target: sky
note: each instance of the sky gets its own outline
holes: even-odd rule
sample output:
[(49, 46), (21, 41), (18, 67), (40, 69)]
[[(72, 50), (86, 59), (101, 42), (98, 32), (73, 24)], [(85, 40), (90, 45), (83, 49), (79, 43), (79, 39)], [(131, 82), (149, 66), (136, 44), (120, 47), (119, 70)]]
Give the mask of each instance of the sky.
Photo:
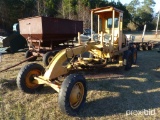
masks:
[[(160, 5), (159, 7), (160, 3), (160, 0), (154, 0), (156, 4), (155, 3), (154, 11), (155, 13), (159, 11), (160, 9)], [(131, 0), (121, 0), (119, 1), (123, 4), (127, 3), (127, 4), (131, 2)], [(116, 2), (119, 0), (114, 0)], [(139, 0), (142, 2), (144, 0)], [(112, 0), (108, 0), (110, 1)]]

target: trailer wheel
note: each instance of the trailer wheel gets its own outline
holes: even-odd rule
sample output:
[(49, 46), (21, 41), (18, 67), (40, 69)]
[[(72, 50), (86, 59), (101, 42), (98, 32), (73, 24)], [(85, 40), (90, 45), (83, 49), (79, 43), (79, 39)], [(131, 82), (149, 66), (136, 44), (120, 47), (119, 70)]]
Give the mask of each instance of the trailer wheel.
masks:
[(59, 51), (49, 51), (51, 52), (46, 52), (48, 53), (44, 54), (43, 58), (43, 62), (45, 66), (48, 66), (51, 61), (53, 58), (58, 52)]
[(148, 47), (147, 46), (145, 43), (143, 44), (142, 45), (142, 50), (145, 51), (146, 51)]
[[(33, 56), (32, 52), (28, 50), (27, 52), (26, 50), (25, 57), (25, 58), (29, 58), (29, 57)], [(37, 58), (37, 56), (34, 56), (34, 57), (28, 60), (29, 61), (35, 61)]]
[(125, 61), (126, 59), (125, 70), (130, 70), (133, 63), (133, 58), (132, 53), (129, 49), (128, 51), (125, 51), (124, 56)]
[(150, 42), (148, 45), (148, 50), (152, 50), (152, 44)]
[(81, 75), (77, 74), (72, 74), (68, 76), (63, 82), (61, 86), (61, 89), (60, 89), (58, 101), (61, 111), (69, 115), (76, 115), (84, 104), (86, 100), (87, 91), (87, 87), (85, 78)]
[(136, 48), (139, 52), (140, 50), (140, 44), (138, 42), (136, 45)]
[(32, 63), (27, 65), (23, 67), (22, 67), (17, 77), (17, 80), (16, 80), (18, 88), (24, 92), (29, 93), (34, 93), (42, 89), (43, 87), (43, 85), (38, 85), (40, 84), (33, 83), (35, 75), (36, 76), (38, 76), (42, 74), (43, 72), (44, 74), (44, 69), (41, 65), (34, 63)]

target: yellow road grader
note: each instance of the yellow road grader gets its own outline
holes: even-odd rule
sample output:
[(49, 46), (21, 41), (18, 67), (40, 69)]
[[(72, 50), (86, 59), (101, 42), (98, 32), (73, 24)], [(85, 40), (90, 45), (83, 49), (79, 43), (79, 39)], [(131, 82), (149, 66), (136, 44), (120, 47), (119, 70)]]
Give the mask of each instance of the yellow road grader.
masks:
[[(75, 115), (85, 103), (87, 94), (87, 86), (86, 81), (83, 75), (77, 73), (79, 69), (83, 70), (84, 69), (90, 69), (98, 67), (104, 67), (110, 63), (117, 63), (121, 66), (124, 66), (125, 70), (129, 70), (134, 63), (135, 65), (137, 58), (137, 52), (133, 44), (128, 42), (125, 36), (122, 32), (123, 15), (123, 11), (110, 6), (91, 10), (91, 33), (93, 33), (93, 29), (96, 25), (97, 30), (94, 29), (97, 33), (91, 35), (91, 40), (87, 41), (88, 42), (83, 43), (80, 38), (80, 32), (78, 38), (78, 43), (73, 47), (66, 48), (58, 52), (53, 58), (48, 66), (44, 70), (44, 67), (36, 63), (32, 63), (25, 66), (20, 70), (17, 79), (17, 84), (18, 88), (24, 92), (29, 93), (34, 93), (40, 90), (45, 85), (49, 86), (59, 93), (58, 101), (61, 111), (69, 115)], [(88, 51), (91, 55), (88, 57), (84, 57), (82, 54)], [(97, 25), (93, 21), (94, 15), (98, 17)]]

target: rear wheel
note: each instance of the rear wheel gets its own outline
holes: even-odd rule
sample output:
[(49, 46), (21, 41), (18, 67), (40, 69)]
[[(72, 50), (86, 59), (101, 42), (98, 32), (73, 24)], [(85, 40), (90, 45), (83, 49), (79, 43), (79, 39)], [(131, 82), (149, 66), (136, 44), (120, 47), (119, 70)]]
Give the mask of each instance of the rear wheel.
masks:
[(72, 74), (68, 76), (64, 81), (61, 86), (60, 93), (59, 91), (59, 96), (58, 100), (61, 111), (67, 114), (72, 115), (76, 115), (81, 108), (84, 104), (86, 100), (87, 90), (86, 82), (85, 78), (81, 75), (77, 74)]
[(124, 56), (125, 64), (124, 67), (125, 65), (125, 70), (130, 70), (133, 63), (133, 58), (132, 53), (129, 49), (128, 51), (125, 51)]
[[(25, 57), (26, 58), (28, 58), (34, 55), (32, 53), (29, 49), (27, 52), (26, 50)], [(34, 56), (34, 57), (28, 60), (29, 61), (35, 61), (37, 58), (37, 56)]]
[(34, 93), (40, 90), (42, 90), (40, 89), (44, 86), (42, 85), (40, 85), (33, 82), (34, 81), (34, 77), (38, 76), (44, 73), (44, 69), (41, 65), (34, 63), (30, 64), (29, 64), (25, 66), (22, 68), (21, 69), (17, 77), (17, 82), (16, 80), (18, 88), (24, 92), (29, 93)]
[(136, 64), (137, 60), (137, 49), (135, 48), (133, 48), (132, 52), (133, 64)]
[(43, 58), (43, 62), (45, 66), (48, 66), (51, 61), (55, 55), (56, 55), (58, 51), (49, 51), (51, 52), (46, 52), (48, 53), (44, 54)]

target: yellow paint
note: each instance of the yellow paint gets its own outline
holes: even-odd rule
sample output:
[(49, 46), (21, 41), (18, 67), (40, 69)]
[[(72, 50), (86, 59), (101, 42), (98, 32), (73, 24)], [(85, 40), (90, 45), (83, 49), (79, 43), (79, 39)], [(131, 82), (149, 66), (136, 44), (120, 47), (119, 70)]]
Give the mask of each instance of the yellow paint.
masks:
[[(122, 56), (124, 51), (128, 50), (128, 46), (126, 46), (122, 48), (122, 43), (125, 43), (125, 37), (123, 36), (122, 29), (123, 24), (122, 23), (123, 15), (123, 11), (117, 9), (113, 7), (106, 7), (102, 8), (97, 8), (92, 10), (91, 13), (91, 18), (93, 19), (93, 14), (95, 14), (99, 15), (98, 19), (101, 19), (101, 25), (98, 22), (98, 26), (101, 26), (101, 30), (102, 31), (98, 31), (99, 42), (96, 41), (96, 42), (92, 40), (86, 44), (81, 44), (81, 41), (79, 36), (78, 39), (79, 46), (74, 47), (72, 48), (68, 48), (64, 49), (57, 53), (57, 54), (52, 60), (48, 67), (47, 66), (46, 71), (43, 76), (41, 76), (35, 77), (35, 81), (34, 82), (38, 84), (46, 84), (50, 86), (56, 90), (58, 92), (60, 87), (56, 84), (51, 82), (52, 81), (56, 78), (66, 74), (75, 67), (78, 68), (82, 65), (86, 65), (89, 63), (95, 62), (104, 61), (108, 58), (114, 59), (112, 58), (116, 55), (120, 55), (119, 63), (121, 64), (125, 63), (125, 59), (123, 62)], [(76, 97), (77, 94), (83, 94), (83, 90), (81, 91), (78, 87), (77, 89), (76, 87), (72, 89), (77, 92), (71, 92), (71, 96), (70, 104), (71, 104), (73, 108), (75, 108), (79, 105), (79, 101)], [(88, 51), (94, 55), (94, 57), (92, 58), (83, 58), (79, 57), (75, 64), (72, 60), (71, 63), (65, 64), (67, 60), (73, 59), (76, 56)], [(113, 29), (114, 25), (112, 25), (112, 28), (107, 28), (108, 17), (116, 20), (115, 18), (119, 18), (118, 24), (118, 28), (114, 28)], [(108, 37), (105, 42), (104, 35), (108, 35), (107, 34), (112, 37)], [(93, 21), (91, 23), (91, 28), (93, 28)], [(73, 104), (77, 102), (76, 106)], [(80, 33), (77, 34), (80, 36)], [(79, 86), (81, 86), (80, 83)]]

